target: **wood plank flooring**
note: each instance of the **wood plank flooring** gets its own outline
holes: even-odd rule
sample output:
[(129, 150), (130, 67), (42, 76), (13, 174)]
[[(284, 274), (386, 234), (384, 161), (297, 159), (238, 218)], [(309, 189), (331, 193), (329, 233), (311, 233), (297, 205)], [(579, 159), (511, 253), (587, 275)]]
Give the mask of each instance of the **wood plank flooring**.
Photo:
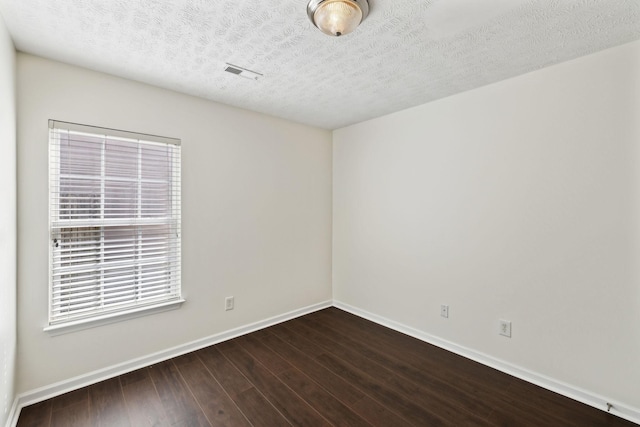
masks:
[(435, 347), (334, 308), (330, 308), (115, 378), (24, 408), (17, 426), (111, 426), (115, 427), (164, 426), (386, 426), (630, 426), (634, 424)]

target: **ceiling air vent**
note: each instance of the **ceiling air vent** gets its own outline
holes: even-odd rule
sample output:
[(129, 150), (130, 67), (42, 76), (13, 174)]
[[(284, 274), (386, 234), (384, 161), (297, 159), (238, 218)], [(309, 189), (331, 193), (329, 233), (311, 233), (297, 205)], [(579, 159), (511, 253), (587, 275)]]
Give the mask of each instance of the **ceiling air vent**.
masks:
[(226, 63), (225, 66), (224, 71), (252, 80), (257, 80), (263, 76), (263, 75), (254, 71), (241, 67), (232, 64)]

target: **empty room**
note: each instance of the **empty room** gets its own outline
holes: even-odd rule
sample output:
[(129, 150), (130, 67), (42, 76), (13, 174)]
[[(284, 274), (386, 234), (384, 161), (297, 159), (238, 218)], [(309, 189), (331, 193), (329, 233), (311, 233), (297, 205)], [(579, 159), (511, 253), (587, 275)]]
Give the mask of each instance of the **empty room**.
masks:
[(640, 2), (634, 0), (111, 0), (0, 0), (0, 426), (630, 426), (640, 424)]

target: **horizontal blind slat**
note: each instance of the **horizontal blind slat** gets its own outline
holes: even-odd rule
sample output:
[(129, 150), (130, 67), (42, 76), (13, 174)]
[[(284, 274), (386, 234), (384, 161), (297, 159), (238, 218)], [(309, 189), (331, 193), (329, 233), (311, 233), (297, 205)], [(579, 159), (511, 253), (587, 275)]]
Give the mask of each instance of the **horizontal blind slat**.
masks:
[(144, 288), (139, 288), (134, 282), (127, 285), (112, 289), (91, 291), (87, 290), (73, 294), (72, 298), (68, 295), (60, 293), (55, 294), (53, 299), (54, 305), (65, 305), (82, 304), (89, 300), (101, 299), (103, 303), (113, 298), (117, 298), (123, 295), (132, 295), (139, 292), (161, 291), (168, 294), (175, 292), (175, 286), (171, 286), (168, 282), (159, 280), (145, 284)]
[(177, 269), (169, 270), (164, 265), (154, 268), (145, 268), (143, 272), (139, 274), (129, 271), (126, 273), (122, 272), (116, 276), (107, 278), (107, 280), (100, 280), (97, 273), (75, 276), (73, 281), (62, 279), (54, 280), (52, 291), (54, 296), (66, 292), (82, 292), (88, 290), (94, 290), (102, 286), (110, 288), (123, 284), (136, 282), (139, 286), (144, 286), (148, 283), (153, 281), (158, 277), (163, 277), (165, 281), (170, 281), (172, 276), (177, 275)]
[[(123, 269), (132, 265), (131, 263), (119, 262), (110, 262), (102, 264), (102, 267), (91, 266), (67, 267), (61, 267), (60, 271), (53, 273), (54, 281), (61, 276), (67, 274), (75, 274), (92, 272), (99, 268), (102, 272), (106, 273)], [(175, 261), (179, 258), (176, 256), (172, 257), (157, 257), (145, 260), (146, 261), (135, 264), (136, 267), (142, 267), (165, 264), (171, 261)]]

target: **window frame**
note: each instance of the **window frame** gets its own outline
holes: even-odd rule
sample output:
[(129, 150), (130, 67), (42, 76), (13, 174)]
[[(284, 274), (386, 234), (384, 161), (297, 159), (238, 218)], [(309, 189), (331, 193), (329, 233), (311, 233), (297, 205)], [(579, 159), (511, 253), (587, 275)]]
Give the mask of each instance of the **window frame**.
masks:
[[(43, 330), (55, 335), (178, 308), (186, 301), (182, 298), (181, 267), (181, 143), (180, 139), (60, 121), (49, 120), (48, 146), (49, 150), (49, 260), (48, 313), (47, 324)], [(54, 257), (56, 253), (60, 256), (61, 252), (56, 252), (54, 240), (64, 229), (100, 227), (100, 248), (105, 247), (105, 227), (113, 226), (105, 216), (106, 194), (105, 184), (110, 177), (104, 172), (107, 158), (103, 148), (100, 160), (102, 167), (99, 177), (100, 187), (100, 218), (96, 220), (86, 220), (78, 226), (61, 218), (62, 205), (60, 191), (60, 183), (64, 176), (60, 159), (59, 134), (66, 131), (94, 136), (103, 139), (102, 144), (106, 144), (109, 139), (114, 140), (123, 139), (132, 144), (137, 143), (139, 156), (144, 145), (172, 145), (169, 163), (170, 168), (167, 180), (170, 201), (169, 216), (164, 220), (145, 220), (141, 214), (143, 201), (142, 194), (137, 194), (135, 203), (136, 214), (126, 216), (122, 222), (122, 229), (143, 233), (145, 226), (171, 226), (171, 232), (167, 234), (168, 247), (174, 257), (168, 264), (165, 271), (172, 276), (170, 287), (166, 297), (141, 304), (134, 302), (119, 308), (112, 301), (108, 309), (99, 309), (81, 316), (77, 314), (67, 319), (54, 318)], [(138, 157), (135, 181), (137, 192), (141, 192), (144, 179), (141, 175), (141, 158)], [(105, 288), (103, 259), (95, 270), (101, 271), (101, 278), (96, 282), (104, 295)], [(135, 243), (130, 245), (137, 257), (143, 255), (141, 241)], [(141, 262), (137, 260), (130, 264), (137, 272), (141, 267)], [(101, 305), (106, 301), (100, 296)], [(93, 252), (102, 254), (103, 249)], [(140, 278), (136, 272), (136, 281)]]

